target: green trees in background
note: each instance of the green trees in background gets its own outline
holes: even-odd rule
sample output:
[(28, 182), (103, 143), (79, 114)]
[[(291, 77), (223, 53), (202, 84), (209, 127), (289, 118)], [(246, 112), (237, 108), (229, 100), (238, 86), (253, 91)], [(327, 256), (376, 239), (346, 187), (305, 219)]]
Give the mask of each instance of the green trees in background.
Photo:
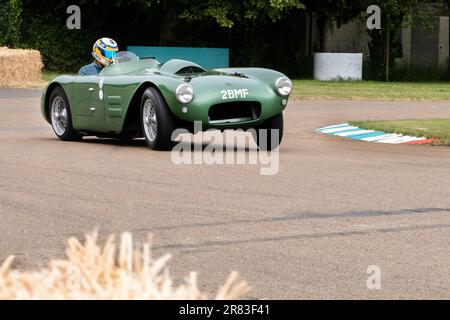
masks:
[(364, 0), (303, 0), (307, 9), (312, 12), (318, 15), (318, 25), (320, 32), (320, 44), (318, 52), (329, 52), (330, 50), (333, 25), (337, 25), (339, 27), (360, 15), (367, 7), (363, 5)]
[[(395, 59), (402, 57), (402, 51), (399, 30), (405, 27), (411, 27), (427, 30), (432, 29), (436, 21), (433, 18), (434, 13), (429, 9), (433, 7), (436, 9), (442, 6), (442, 0), (430, 0), (426, 1), (420, 0), (386, 0), (378, 2), (382, 13), (382, 26), (381, 30), (370, 30), (371, 42), (369, 43), (370, 57), (368, 64), (368, 78), (376, 80), (382, 80), (389, 81), (393, 74), (397, 79), (406, 80), (414, 80), (412, 65), (405, 67), (397, 68), (394, 64)], [(420, 75), (422, 79), (439, 77), (438, 71), (434, 70), (427, 70)]]
[[(265, 65), (269, 67), (279, 68), (287, 72), (295, 70), (286, 61), (287, 55), (296, 54), (298, 43), (302, 41), (299, 34), (291, 33), (292, 28), (299, 29), (295, 18), (303, 7), (301, 0), (251, 0), (247, 1), (231, 0), (137, 0), (121, 1), (99, 0), (58, 0), (37, 1), (33, 0), (13, 0), (22, 1), (23, 13), (23, 21), (21, 25), (21, 38), (13, 40), (13, 46), (35, 48), (41, 51), (46, 69), (50, 71), (76, 71), (82, 65), (91, 60), (90, 50), (94, 41), (100, 37), (107, 36), (117, 40), (122, 49), (129, 45), (209, 46), (214, 47), (231, 47), (231, 63), (245, 65)], [(70, 30), (66, 29), (67, 7), (75, 3), (81, 7), (82, 22), (81, 30)], [(0, 12), (6, 12), (6, 19), (9, 19), (6, 5), (0, 3)], [(12, 45), (10, 41), (0, 38), (0, 44)]]
[(20, 43), (21, 37), (22, 14), (22, 0), (9, 0), (9, 29), (8, 40), (11, 45), (13, 45), (16, 43)]
[(21, 40), (22, 14), (22, 0), (10, 0), (0, 5), (0, 21), (3, 21), (0, 24), (0, 44), (3, 44), (13, 48), (19, 45)]
[(210, 0), (206, 1), (202, 0), (170, 0), (134, 0), (144, 9), (152, 11), (163, 12), (165, 19), (162, 19), (160, 26), (160, 45), (170, 44), (177, 41), (176, 33), (177, 25), (182, 25), (186, 22), (188, 25), (201, 24), (210, 24), (215, 22), (215, 27), (227, 29), (237, 28), (248, 23), (259, 24), (257, 23), (275, 22), (282, 18), (288, 11), (295, 9), (303, 9), (304, 7), (300, 0), (250, 0), (246, 1), (232, 0)]
[[(424, 17), (422, 10), (417, 9), (422, 2), (435, 3), (449, 0), (385, 0), (381, 1), (357, 0), (147, 0), (57, 0), (0, 0), (0, 45), (35, 48), (41, 51), (46, 69), (50, 71), (77, 71), (79, 67), (92, 59), (90, 53), (93, 42), (100, 37), (111, 37), (117, 40), (122, 50), (129, 45), (152, 45), (230, 47), (231, 65), (262, 66), (277, 69), (292, 76), (307, 77), (311, 75), (311, 55), (313, 51), (329, 51), (332, 26), (344, 24), (364, 12), (370, 3), (381, 6), (383, 29), (371, 31), (370, 56), (367, 75), (374, 79), (381, 79), (392, 72), (392, 64), (399, 50), (395, 31), (399, 26), (419, 22)], [(80, 5), (82, 18), (81, 30), (70, 30), (66, 27), (67, 7), (73, 4)], [(320, 32), (318, 42), (312, 37), (312, 15), (317, 18), (317, 27)]]
[(268, 20), (274, 22), (282, 18), (284, 13), (293, 9), (304, 9), (304, 6), (300, 0), (251, 0), (247, 1), (229, 0), (210, 0), (208, 1), (189, 1), (189, 3), (183, 10), (180, 17), (189, 21), (196, 21), (211, 18), (215, 20), (220, 27), (231, 28), (236, 24), (244, 20), (256, 21), (261, 20)]
[(8, 18), (8, 15), (7, 8), (4, 4), (0, 2), (0, 46), (5, 45), (6, 45), (6, 37), (9, 28), (7, 23), (6, 22)]

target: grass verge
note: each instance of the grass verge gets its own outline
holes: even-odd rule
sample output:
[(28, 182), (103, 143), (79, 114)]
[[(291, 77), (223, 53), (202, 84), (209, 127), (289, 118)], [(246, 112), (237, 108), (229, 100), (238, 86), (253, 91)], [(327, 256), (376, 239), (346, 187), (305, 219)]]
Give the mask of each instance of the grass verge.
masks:
[[(306, 80), (293, 80), (294, 89), (293, 87), (292, 99), (332, 99), (355, 100), (383, 100), (387, 101), (398, 100), (439, 101), (446, 101), (450, 100), (450, 82), (388, 82), (366, 81), (328, 81)], [(42, 80), (34, 83), (25, 83), (19, 87), (26, 88), (41, 88), (45, 87), (47, 83), (63, 73), (47, 72), (42, 72)]]
[(351, 121), (350, 124), (364, 129), (384, 131), (390, 133), (397, 133), (420, 137), (432, 138), (436, 140), (435, 144), (440, 145), (450, 145), (450, 119), (431, 119), (427, 120), (404, 120), (382, 121)]
[(294, 88), (292, 96), (295, 99), (335, 99), (358, 100), (422, 100), (441, 101), (450, 100), (450, 82), (387, 82), (365, 81), (328, 81), (306, 80), (293, 80)]

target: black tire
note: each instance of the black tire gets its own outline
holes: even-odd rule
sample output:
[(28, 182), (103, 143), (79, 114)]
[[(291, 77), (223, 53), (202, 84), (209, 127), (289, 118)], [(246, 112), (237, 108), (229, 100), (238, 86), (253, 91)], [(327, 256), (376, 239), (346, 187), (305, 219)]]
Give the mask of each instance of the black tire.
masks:
[[(161, 95), (155, 88), (148, 88), (143, 94), (140, 111), (141, 122), (143, 134), (149, 147), (155, 150), (170, 150), (176, 143), (171, 140), (173, 132), (176, 130), (175, 119), (163, 97)], [(149, 131), (149, 121), (146, 122), (146, 117), (144, 114), (146, 108), (151, 108), (153, 107), (156, 124), (152, 122), (156, 127), (156, 132), (153, 137)], [(152, 107), (148, 106), (152, 103)]]
[[(253, 135), (254, 139), (260, 150), (269, 151), (276, 149), (280, 144), (282, 140), (283, 136), (283, 114), (281, 113), (267, 120), (263, 124), (256, 128)], [(274, 130), (278, 130), (278, 138), (276, 141), (272, 141), (276, 136)]]
[[(54, 132), (58, 138), (64, 141), (79, 141), (82, 139), (82, 135), (81, 135), (73, 128), (71, 111), (69, 102), (63, 88), (57, 86), (52, 92), (50, 96), (48, 110), (49, 114), (49, 118)], [(66, 111), (65, 116), (66, 124), (63, 132), (63, 127), (58, 127), (57, 122), (61, 123), (53, 113), (53, 104), (57, 103), (57, 98), (61, 104), (62, 102)], [(58, 119), (62, 119), (61, 115)]]

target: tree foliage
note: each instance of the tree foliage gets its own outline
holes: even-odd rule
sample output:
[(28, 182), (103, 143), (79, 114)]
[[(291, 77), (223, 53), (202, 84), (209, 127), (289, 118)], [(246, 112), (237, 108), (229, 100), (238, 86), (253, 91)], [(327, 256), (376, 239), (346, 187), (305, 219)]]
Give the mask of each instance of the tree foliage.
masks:
[(367, 6), (365, 6), (365, 1), (361, 0), (303, 0), (305, 5), (306, 9), (314, 12), (320, 16), (324, 16), (328, 17), (335, 22), (339, 26), (351, 20), (356, 17), (364, 11)]
[[(302, 7), (302, 0), (250, 0), (246, 1), (230, 0), (221, 1), (217, 0), (131, 0), (127, 1), (91, 0), (50, 0), (46, 1), (22, 0), (7, 0), (11, 1), (22, 1), (23, 7), (22, 39), (15, 38), (14, 45), (35, 48), (41, 50), (47, 70), (76, 70), (91, 59), (90, 50), (93, 42), (99, 37), (108, 36), (116, 39), (123, 49), (128, 45), (162, 45), (232, 47), (239, 47), (239, 52), (233, 54), (233, 60), (257, 63), (264, 53), (250, 47), (249, 42), (265, 45), (264, 40), (279, 41), (279, 36), (275, 33), (264, 36), (260, 34), (254, 35), (259, 31), (270, 30), (270, 25), (277, 22), (281, 26), (285, 21), (281, 18), (289, 16), (292, 21), (295, 15)], [(82, 30), (68, 30), (65, 25), (67, 17), (66, 8), (74, 3), (80, 6), (82, 18)], [(293, 34), (284, 36), (294, 39), (293, 44), (300, 40)], [(247, 61), (241, 57), (250, 54), (257, 56), (249, 56)], [(5, 44), (4, 40), (0, 38), (0, 44)]]
[[(399, 43), (399, 36), (397, 31), (401, 28), (410, 27), (425, 29), (429, 30), (433, 27), (432, 18), (435, 13), (435, 6), (443, 5), (441, 0), (430, 0), (426, 1), (420, 0), (384, 0), (376, 4), (381, 8), (382, 16), (382, 29), (368, 31), (371, 38), (369, 45), (370, 53), (370, 59), (368, 65), (368, 74), (371, 79), (381, 80), (382, 79), (388, 80), (392, 74), (396, 72), (394, 63), (396, 58), (401, 58), (401, 43)], [(407, 74), (402, 76), (403, 79), (410, 77), (411, 71)]]
[(22, 14), (22, 0), (7, 0), (9, 1), (0, 4), (0, 43), (3, 43), (11, 47), (15, 47), (20, 44), (21, 38)]
[(199, 1), (189, 2), (189, 5), (185, 7), (180, 17), (189, 21), (199, 20), (212, 18), (222, 27), (231, 28), (237, 22), (247, 19), (247, 20), (268, 19), (273, 22), (279, 20), (287, 10), (304, 8), (303, 4), (298, 0), (251, 0), (247, 1), (225, 0), (210, 0), (208, 1)]
[[(100, 37), (111, 37), (117, 40), (122, 50), (129, 45), (149, 45), (229, 47), (232, 65), (261, 66), (274, 68), (291, 75), (302, 76), (310, 76), (311, 61), (307, 55), (305, 35), (309, 13), (317, 19), (322, 31), (327, 31), (329, 37), (332, 26), (345, 24), (365, 11), (369, 4), (377, 4), (382, 8), (383, 29), (386, 25), (386, 17), (389, 17), (389, 24), (392, 30), (402, 25), (415, 24), (424, 21), (423, 10), (417, 10), (421, 3), (443, 2), (444, 0), (303, 0), (112, 0), (0, 0), (0, 45), (35, 48), (41, 51), (46, 68), (53, 71), (77, 71), (80, 66), (92, 60), (91, 49), (93, 42)], [(371, 51), (374, 68), (380, 68), (380, 62), (376, 56), (382, 60), (383, 48), (383, 31), (371, 31), (372, 36)], [(73, 4), (79, 5), (81, 9), (81, 30), (70, 30), (66, 29), (67, 7)]]

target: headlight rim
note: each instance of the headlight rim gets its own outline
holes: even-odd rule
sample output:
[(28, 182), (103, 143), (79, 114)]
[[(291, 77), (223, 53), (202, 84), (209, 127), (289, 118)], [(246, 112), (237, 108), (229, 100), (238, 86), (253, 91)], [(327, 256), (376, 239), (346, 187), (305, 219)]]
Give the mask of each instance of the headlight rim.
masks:
[[(194, 92), (193, 88), (190, 84), (186, 83), (182, 83), (176, 88), (175, 93), (176, 100), (180, 103), (184, 105), (188, 104), (193, 101), (195, 95)], [(190, 88), (190, 89), (192, 93), (191, 98), (188, 100), (190, 101), (184, 101), (181, 99), (180, 98), (181, 94), (180, 90), (181, 91), (183, 87), (185, 87)]]
[[(283, 77), (280, 77), (276, 80), (274, 85), (276, 93), (280, 96), (282, 97), (286, 97), (290, 95), (292, 93), (293, 85), (291, 79), (285, 76), (281, 76)], [(290, 86), (289, 92), (286, 94), (280, 92), (280, 86), (279, 86), (281, 81), (285, 81), (286, 80), (289, 82)]]

